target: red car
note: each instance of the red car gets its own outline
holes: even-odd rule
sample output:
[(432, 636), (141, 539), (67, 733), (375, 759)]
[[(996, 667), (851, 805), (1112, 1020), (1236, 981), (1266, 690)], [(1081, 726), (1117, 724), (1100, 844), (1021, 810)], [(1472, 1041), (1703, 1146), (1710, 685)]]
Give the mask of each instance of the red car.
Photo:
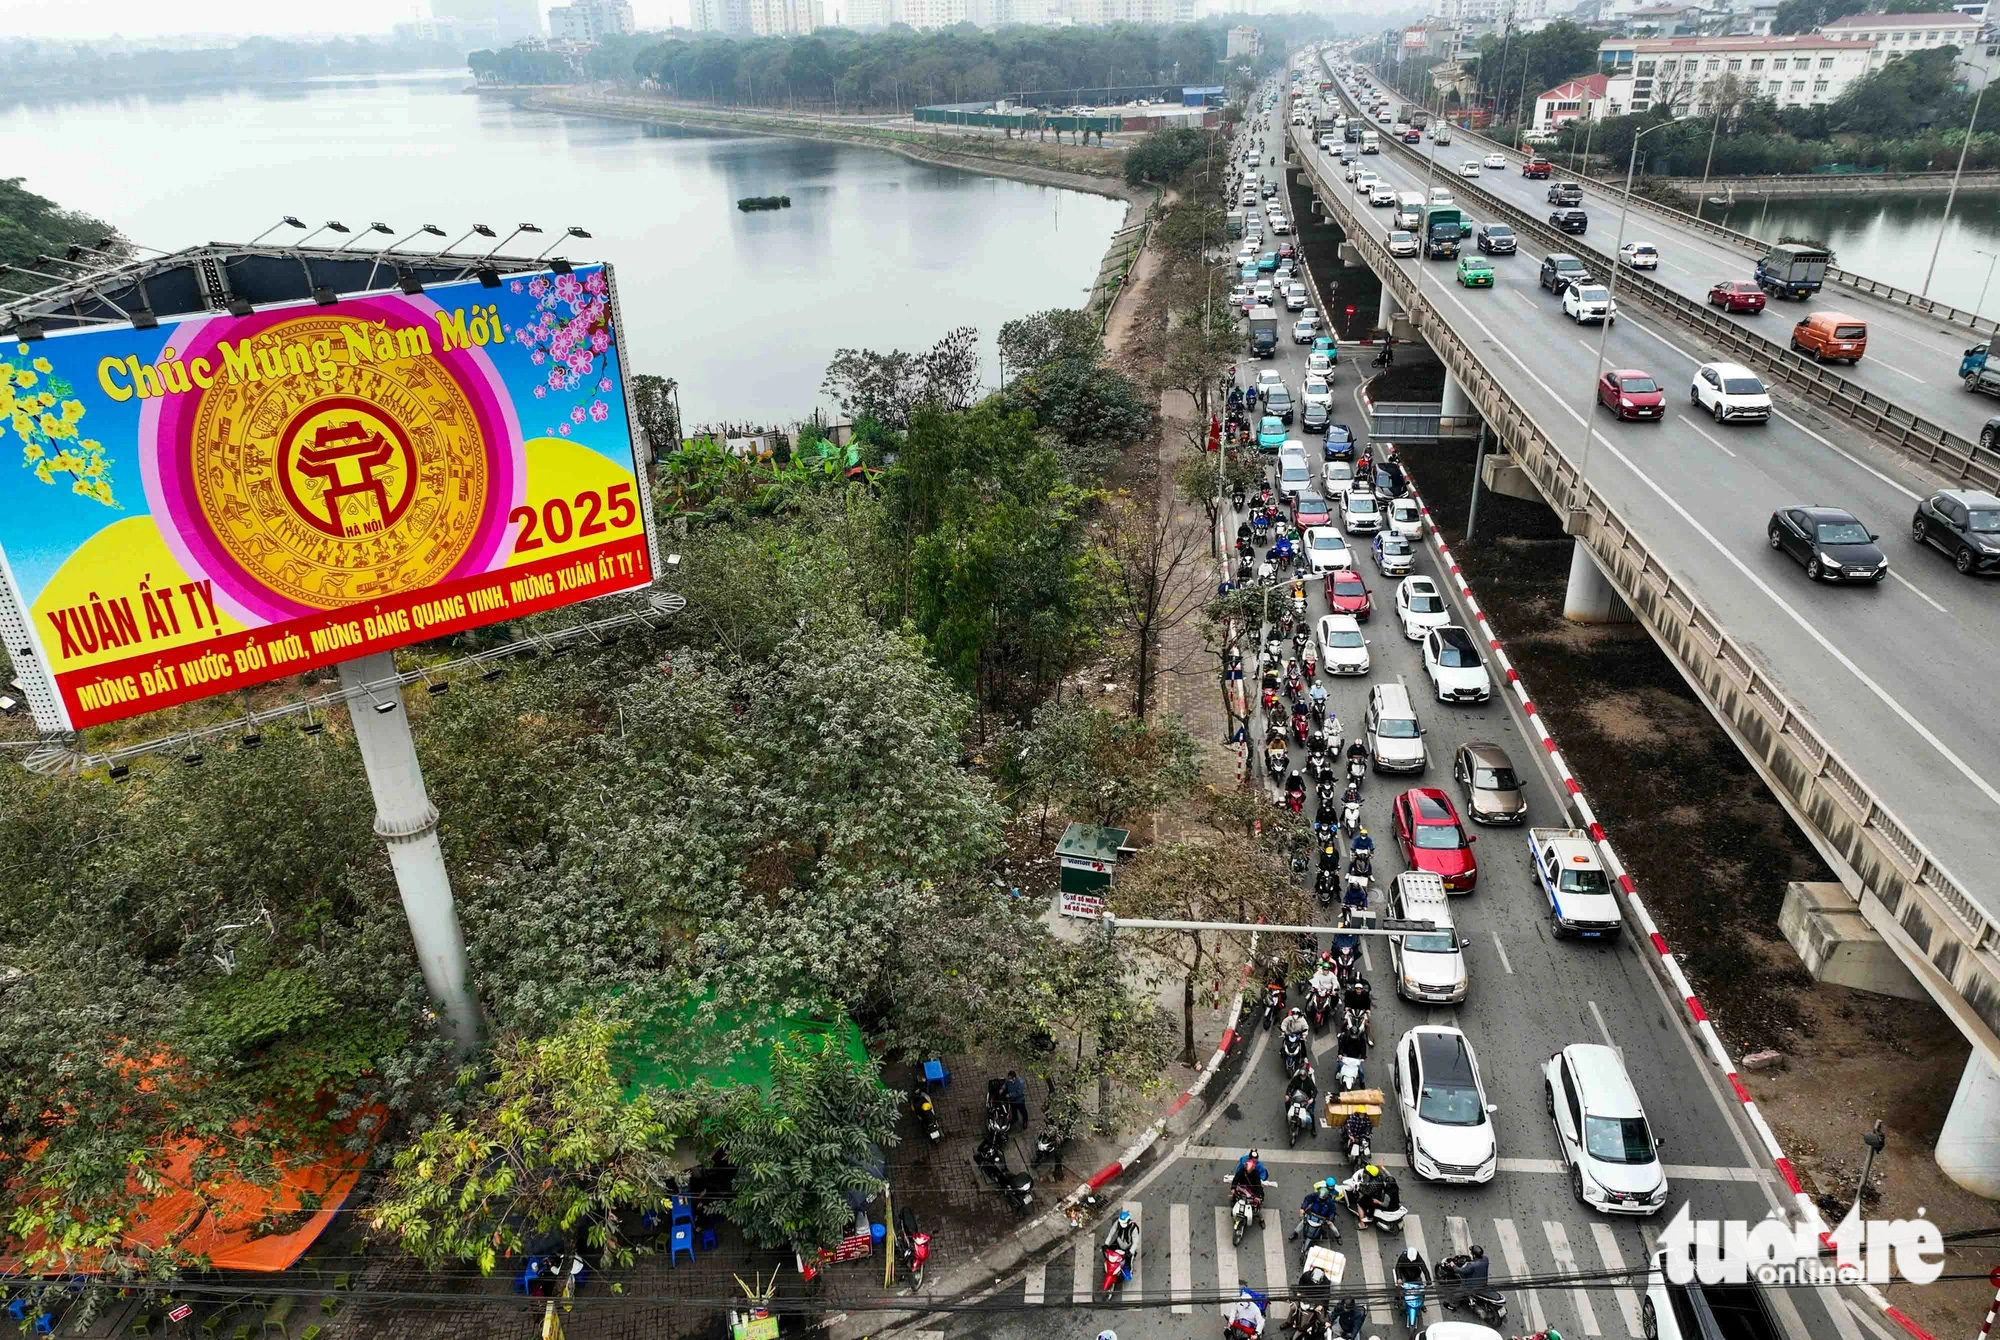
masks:
[(1523, 167), (1523, 176), (1529, 178), (1548, 178), (1552, 175), (1553, 167), (1552, 162), (1535, 157), (1525, 161)]
[(1280, 244), (1279, 251), (1280, 260), (1287, 260), (1295, 258), (1296, 254), (1295, 247), (1290, 243)]
[(1470, 848), (1475, 839), (1466, 833), (1447, 794), (1436, 788), (1416, 788), (1405, 792), (1397, 798), (1392, 809), (1393, 830), (1409, 867), (1441, 876), (1447, 893), (1473, 892), (1477, 881), (1477, 862)]
[(1648, 374), (1639, 369), (1617, 369), (1605, 373), (1597, 384), (1597, 400), (1621, 419), (1648, 420), (1663, 420), (1665, 396), (1660, 384)]
[(1340, 569), (1326, 575), (1324, 586), (1329, 612), (1352, 615), (1358, 622), (1367, 622), (1372, 612), (1372, 598), (1368, 589), (1357, 572), (1352, 569)]
[(1293, 495), (1293, 513), (1295, 525), (1301, 529), (1328, 526), (1331, 521), (1331, 510), (1327, 499), (1318, 494), (1309, 492)]
[(1730, 312), (1760, 312), (1766, 307), (1767, 296), (1756, 283), (1748, 281), (1724, 281), (1716, 284), (1709, 290), (1708, 301), (1710, 305), (1721, 307)]

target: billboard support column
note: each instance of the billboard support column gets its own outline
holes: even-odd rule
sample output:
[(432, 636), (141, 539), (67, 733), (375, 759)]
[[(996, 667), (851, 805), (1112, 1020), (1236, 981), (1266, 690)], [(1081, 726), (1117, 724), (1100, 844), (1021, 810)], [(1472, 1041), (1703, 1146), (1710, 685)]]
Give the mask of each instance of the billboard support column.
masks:
[(445, 1029), (461, 1055), (477, 1046), (481, 1032), (477, 1002), (469, 978), (469, 963), (437, 832), (438, 812), (428, 798), (391, 652), (382, 651), (341, 663), (338, 668), (377, 812), (374, 830), (386, 845), (429, 992), (445, 1014)]

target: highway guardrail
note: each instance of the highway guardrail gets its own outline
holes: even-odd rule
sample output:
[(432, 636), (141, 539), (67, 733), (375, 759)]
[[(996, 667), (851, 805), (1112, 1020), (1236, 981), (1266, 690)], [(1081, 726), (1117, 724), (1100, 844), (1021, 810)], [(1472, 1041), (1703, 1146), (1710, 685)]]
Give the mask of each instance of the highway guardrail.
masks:
[[(1837, 267), (1829, 266), (1826, 278), (1844, 287), (1951, 322), (1977, 334), (2000, 332), (2000, 322)], [(1706, 234), (1761, 257), (1769, 250), (1770, 242), (1634, 193), (1632, 206), (1686, 229)], [(1454, 127), (1454, 131), (1485, 152), (1501, 152), (1516, 166), (1525, 158), (1521, 151), (1475, 132)], [(1568, 175), (1616, 195), (1623, 195), (1623, 183), (1585, 172), (1566, 171)], [(1347, 91), (1328, 69), (1344, 102), (1355, 107)]]
[[(1622, 295), (1635, 297), (1699, 334), (1737, 360), (1759, 366), (1777, 380), (1876, 436), (1902, 453), (1959, 482), (1992, 490), (2000, 487), (2000, 452), (1983, 447), (1711, 310), (1706, 303), (1685, 296), (1639, 271), (1616, 264), (1613, 256), (1589, 246), (1464, 178), (1449, 178), (1453, 192), (1549, 251), (1571, 253), (1591, 266), (1598, 277), (1607, 278), (1615, 266)], [(1396, 142), (1394, 148), (1415, 163), (1424, 163), (1423, 156)]]
[(1325, 208), (1339, 218), (1351, 244), (1394, 294), (1414, 325), (1551, 505), (1569, 516), (1571, 534), (1587, 548), (1620, 595), (1686, 677), (1824, 856), (1847, 876), (1844, 880), (1877, 930), (1893, 942), (1959, 1027), (1992, 1057), (2000, 1058), (2000, 938), (1978, 904), (1825, 741), (1759, 665), (1757, 660), (1643, 542), (1626, 519), (1580, 477), (1575, 467), (1443, 315), (1415, 276), (1390, 257), (1376, 227), (1355, 215), (1350, 193), (1330, 177), (1307, 136), (1296, 155)]

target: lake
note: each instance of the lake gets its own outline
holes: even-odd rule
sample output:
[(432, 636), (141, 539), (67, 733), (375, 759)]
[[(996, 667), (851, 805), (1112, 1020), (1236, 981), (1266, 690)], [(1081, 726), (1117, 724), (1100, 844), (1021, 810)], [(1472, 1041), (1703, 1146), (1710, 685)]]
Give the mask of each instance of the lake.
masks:
[[(1735, 229), (1773, 240), (1784, 235), (1821, 239), (1831, 247), (1841, 268), (1915, 292), (1922, 291), (1946, 204), (1944, 193), (1911, 195), (1844, 195), (1815, 198), (1741, 202), (1724, 210), (1708, 205), (1703, 215)], [(2000, 318), (2000, 282), (1989, 286), (2000, 251), (2000, 196), (1961, 192), (1954, 202), (1929, 292), (1932, 297), (1960, 308), (1979, 311), (1983, 315)]]
[[(31, 190), (108, 220), (136, 243), (169, 250), (209, 240), (249, 240), (284, 214), (358, 227), (380, 219), (402, 234), (433, 222), (455, 238), (479, 221), (506, 233), (523, 220), (541, 225), (544, 238), (517, 238), (509, 253), (530, 254), (572, 224), (593, 234), (556, 252), (616, 264), (631, 368), (677, 378), (688, 423), (791, 423), (813, 409), (828, 359), (837, 347), (922, 348), (960, 324), (979, 328), (988, 383), (999, 382), (995, 337), (1000, 322), (1041, 308), (1081, 306), (1125, 204), (1102, 197), (917, 163), (887, 152), (813, 142), (676, 131), (521, 110), (500, 99), (470, 95), (462, 71), (429, 75), (311, 80), (301, 86), (9, 107), (0, 117), (6, 161)], [(790, 209), (745, 214), (734, 207), (739, 196), (789, 194)]]

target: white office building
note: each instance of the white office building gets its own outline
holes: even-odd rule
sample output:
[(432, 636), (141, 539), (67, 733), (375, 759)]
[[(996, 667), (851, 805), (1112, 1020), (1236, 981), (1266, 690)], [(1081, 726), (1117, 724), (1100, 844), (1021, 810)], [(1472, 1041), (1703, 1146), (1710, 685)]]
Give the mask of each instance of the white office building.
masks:
[(1718, 95), (1738, 100), (1768, 99), (1782, 108), (1830, 103), (1871, 70), (1875, 43), (1816, 35), (1685, 37), (1662, 39), (1608, 39), (1599, 46), (1600, 72), (1607, 76), (1605, 115), (1616, 116), (1665, 107), (1679, 117), (1713, 112)]
[(1983, 18), (1957, 11), (1944, 13), (1907, 14), (1887, 13), (1856, 14), (1825, 24), (1818, 30), (1822, 35), (1847, 39), (1866, 39), (1877, 44), (1870, 67), (1876, 69), (1911, 52), (1946, 46), (1954, 47), (1969, 61), (1959, 72), (1973, 90), (1983, 86), (1990, 74), (1993, 62), (1981, 37)]
[(595, 44), (609, 37), (628, 35), (635, 31), (633, 11), (627, 0), (576, 0), (576, 3), (550, 8), (548, 15), (551, 41), (585, 44)]

